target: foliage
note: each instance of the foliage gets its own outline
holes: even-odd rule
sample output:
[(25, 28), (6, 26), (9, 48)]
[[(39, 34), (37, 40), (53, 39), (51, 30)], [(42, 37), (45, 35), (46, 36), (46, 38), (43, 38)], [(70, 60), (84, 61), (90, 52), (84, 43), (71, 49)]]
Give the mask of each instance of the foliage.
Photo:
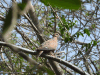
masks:
[(78, 8), (82, 5), (81, 4), (80, 0), (54, 0), (56, 1), (50, 0), (39, 0), (42, 2), (46, 5), (50, 5), (49, 4), (53, 6), (53, 7), (57, 7), (56, 6), (61, 8), (61, 7), (65, 9), (80, 9)]

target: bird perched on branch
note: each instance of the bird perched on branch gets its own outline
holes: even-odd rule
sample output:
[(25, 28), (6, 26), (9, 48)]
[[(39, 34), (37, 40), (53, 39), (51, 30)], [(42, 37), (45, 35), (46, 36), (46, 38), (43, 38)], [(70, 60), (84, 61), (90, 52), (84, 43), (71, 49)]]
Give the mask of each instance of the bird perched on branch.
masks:
[(43, 52), (52, 51), (56, 50), (58, 44), (57, 40), (58, 41), (59, 34), (57, 33), (54, 34), (52, 39), (48, 40), (41, 44), (41, 45), (37, 50), (38, 54), (37, 55), (38, 58)]

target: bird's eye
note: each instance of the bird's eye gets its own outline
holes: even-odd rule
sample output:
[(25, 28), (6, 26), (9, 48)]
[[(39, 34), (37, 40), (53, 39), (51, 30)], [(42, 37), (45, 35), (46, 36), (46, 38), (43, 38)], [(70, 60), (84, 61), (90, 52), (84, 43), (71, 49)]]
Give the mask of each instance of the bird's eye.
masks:
[(57, 33), (56, 35), (58, 35)]

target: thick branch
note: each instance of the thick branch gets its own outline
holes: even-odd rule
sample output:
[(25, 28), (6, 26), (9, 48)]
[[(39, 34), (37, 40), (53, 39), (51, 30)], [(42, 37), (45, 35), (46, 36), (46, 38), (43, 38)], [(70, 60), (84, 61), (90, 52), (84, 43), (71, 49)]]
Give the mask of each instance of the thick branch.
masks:
[[(25, 53), (23, 53), (23, 52), (26, 52), (26, 53), (28, 52), (31, 53), (32, 52), (34, 53), (34, 51), (31, 51), (31, 50), (24, 48), (15, 45), (10, 44), (3, 42), (0, 41), (0, 46), (5, 46), (11, 48), (11, 50), (12, 50), (17, 53), (26, 60), (31, 63), (30, 64), (32, 64), (32, 65), (37, 65), (38, 66), (39, 65), (39, 67), (41, 67), (41, 65), (39, 65), (40, 64), (35, 61), (35, 60), (32, 59), (33, 59), (27, 56)], [(24, 51), (22, 52), (22, 51)]]
[[(49, 59), (49, 60), (53, 60), (58, 62), (70, 68), (79, 73), (83, 75), (90, 75), (86, 72), (85, 72), (81, 69), (74, 65), (69, 62), (66, 61), (59, 58), (53, 57), (49, 55), (42, 54), (41, 56)], [(34, 51), (24, 48), (14, 45), (5, 43), (6, 42), (1, 42), (0, 40), (0, 45), (3, 46), (8, 46), (6, 47), (14, 46), (12, 47), (17, 48), (17, 52), (20, 53), (22, 52), (20, 51), (26, 52), (24, 53), (29, 53), (33, 55), (34, 55), (38, 54)], [(38, 64), (36, 62), (32, 61), (33, 63)], [(29, 59), (32, 60), (34, 59)], [(15, 50), (15, 52), (16, 52), (16, 51)]]
[[(58, 62), (55, 61), (50, 59), (49, 62), (51, 65), (56, 74), (57, 75), (64, 75), (64, 73)], [(50, 50), (49, 55), (53, 55), (52, 56), (55, 54), (51, 51)]]

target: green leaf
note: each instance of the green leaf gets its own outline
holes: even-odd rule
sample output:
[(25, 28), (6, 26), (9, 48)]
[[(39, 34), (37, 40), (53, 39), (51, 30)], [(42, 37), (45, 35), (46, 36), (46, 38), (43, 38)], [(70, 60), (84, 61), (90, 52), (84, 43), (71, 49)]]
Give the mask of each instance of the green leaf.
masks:
[(83, 33), (79, 32), (75, 33), (77, 34), (77, 39), (79, 36), (80, 35), (84, 37)]
[(61, 18), (63, 23), (66, 23), (66, 20), (64, 15), (63, 14)]
[(24, 3), (19, 3), (18, 6), (20, 9), (21, 10), (23, 10), (25, 8), (26, 4), (27, 3), (22, 2)]
[(77, 19), (76, 21), (75, 19), (75, 23), (78, 23)]
[(91, 47), (91, 43), (89, 43), (88, 47), (90, 48)]
[(63, 26), (59, 23), (60, 24), (58, 24), (62, 37), (65, 31), (65, 27)]
[(69, 27), (74, 28), (72, 27), (76, 24), (72, 22), (71, 21), (71, 26)]
[(67, 35), (64, 40), (66, 44), (68, 41), (72, 42), (73, 38)]
[(85, 51), (87, 52), (88, 50), (87, 46)]
[(67, 29), (68, 31), (69, 29), (69, 27), (67, 23), (65, 26)]
[(100, 42), (100, 40), (97, 41)]
[(77, 39), (79, 36), (79, 32), (75, 33), (77, 34)]
[(79, 32), (80, 35), (84, 37), (83, 33)]
[(55, 75), (53, 71), (45, 67), (46, 70), (49, 75)]
[(89, 37), (90, 35), (90, 31), (88, 29), (84, 29), (84, 33), (86, 33)]
[(83, 44), (81, 48), (84, 48), (86, 46), (84, 45)]
[(52, 22), (49, 22), (48, 25), (48, 27), (53, 27), (52, 24)]
[(66, 44), (69, 40), (69, 38), (66, 38), (64, 40)]
[(94, 47), (95, 46), (97, 45), (97, 41), (94, 40), (93, 43)]
[(64, 34), (65, 28), (61, 28), (60, 31), (62, 36)]
[(97, 26), (94, 24), (93, 23), (92, 28), (95, 28)]
[(81, 4), (80, 0), (40, 0), (41, 2), (48, 6), (49, 4), (54, 7), (60, 7), (66, 9), (79, 9), (80, 6), (81, 8)]

